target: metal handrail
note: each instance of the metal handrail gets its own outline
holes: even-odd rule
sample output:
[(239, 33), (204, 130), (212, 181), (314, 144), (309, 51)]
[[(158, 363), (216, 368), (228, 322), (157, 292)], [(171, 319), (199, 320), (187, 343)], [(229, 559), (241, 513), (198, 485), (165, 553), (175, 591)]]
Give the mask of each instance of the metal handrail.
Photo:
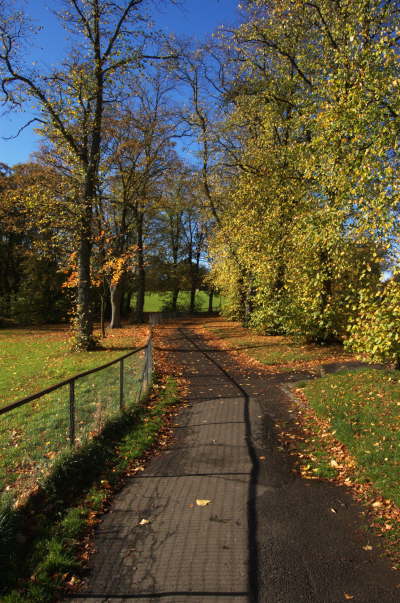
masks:
[(93, 369), (74, 375), (71, 377), (36, 393), (21, 399), (11, 404), (0, 409), (0, 416), (16, 408), (20, 407), (60, 388), (90, 374), (92, 374), (109, 367), (120, 362), (121, 364), (124, 360), (132, 355), (145, 349), (150, 345), (151, 336), (150, 335), (145, 345), (137, 348), (126, 354), (114, 360)]
[[(41, 426), (41, 417), (54, 416), (49, 425), (57, 425), (58, 433), (52, 432), (48, 439), (55, 439), (59, 451), (73, 450), (100, 433), (108, 420), (112, 420), (117, 414), (122, 415), (132, 407), (139, 405), (151, 388), (153, 372), (152, 340), (150, 332), (145, 345), (133, 349), (129, 352), (95, 368), (77, 374), (0, 409), (0, 413), (4, 418), (0, 425), (2, 433), (13, 434), (13, 416), (11, 412), (64, 387), (67, 389), (64, 407), (64, 395), (61, 408), (65, 409), (60, 413), (63, 417), (61, 431), (57, 422), (60, 395), (56, 395), (53, 401), (57, 402), (57, 408), (53, 410), (52, 397), (43, 401), (39, 408), (37, 425)], [(26, 451), (23, 445), (15, 469), (18, 473), (18, 462), (26, 456), (30, 464), (29, 478), (36, 479), (42, 470), (41, 466), (48, 468), (55, 457), (46, 455), (46, 445), (42, 436), (34, 441), (35, 448), (32, 454), (29, 448), (29, 426), (26, 439), (28, 446)], [(84, 381), (82, 390), (76, 390), (76, 384), (80, 379), (101, 371), (112, 366), (117, 368), (106, 374), (103, 389), (101, 389), (102, 379), (99, 380), (100, 387), (99, 391), (94, 390), (94, 402), (95, 410), (92, 410), (92, 389), (86, 391)], [(139, 361), (126, 362), (127, 359), (141, 352)], [(23, 410), (22, 418), (29, 422), (29, 408), (27, 414)], [(50, 459), (50, 464), (42, 461), (45, 456)], [(44, 427), (41, 436), (46, 433), (47, 425), (43, 423)], [(78, 414), (84, 408), (86, 414)], [(98, 420), (98, 425), (94, 426), (94, 420)], [(104, 412), (106, 418), (102, 422)], [(108, 408), (109, 400), (112, 404)]]

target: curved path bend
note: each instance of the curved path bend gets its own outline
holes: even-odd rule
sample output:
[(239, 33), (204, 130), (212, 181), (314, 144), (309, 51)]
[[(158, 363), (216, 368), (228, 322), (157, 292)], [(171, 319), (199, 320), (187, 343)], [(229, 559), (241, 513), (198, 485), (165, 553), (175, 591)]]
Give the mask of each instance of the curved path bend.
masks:
[(158, 326), (158, 346), (172, 355), (190, 384), (189, 405), (178, 417), (173, 445), (150, 462), (143, 473), (130, 479), (99, 526), (95, 539), (96, 552), (91, 559), (89, 577), (80, 593), (71, 598), (74, 602), (159, 601), (166, 603), (220, 603), (224, 602), (295, 603), (309, 602), (328, 603), (350, 600), (372, 603), (400, 602), (399, 580), (387, 562), (376, 557), (375, 551), (363, 551), (365, 539), (357, 508), (344, 489), (324, 482), (302, 480), (293, 473), (288, 457), (274, 439), (274, 421), (290, 419), (290, 401), (280, 386), (298, 376), (288, 374), (268, 376), (248, 367), (242, 369), (226, 351), (216, 348), (195, 319)]

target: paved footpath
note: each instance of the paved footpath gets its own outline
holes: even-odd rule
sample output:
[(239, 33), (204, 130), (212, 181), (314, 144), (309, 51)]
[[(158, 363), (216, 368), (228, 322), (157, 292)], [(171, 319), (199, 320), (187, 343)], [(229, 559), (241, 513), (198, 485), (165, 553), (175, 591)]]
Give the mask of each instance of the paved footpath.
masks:
[[(189, 603), (253, 602), (268, 603), (334, 602), (349, 600), (378, 603), (400, 602), (399, 580), (388, 564), (362, 549), (366, 537), (359, 531), (358, 511), (344, 490), (328, 484), (303, 480), (293, 474), (287, 458), (274, 439), (273, 422), (290, 418), (287, 400), (276, 377), (267, 377), (252, 369), (242, 370), (230, 355), (216, 348), (193, 320), (160, 326), (161, 348), (168, 349), (190, 382), (189, 406), (177, 418), (175, 440), (170, 448), (150, 462), (142, 474), (132, 478), (118, 495), (96, 533), (96, 552), (91, 559), (89, 576), (82, 590), (68, 601), (109, 602), (136, 600), (144, 602)], [(199, 506), (196, 501), (210, 501), (204, 506)]]

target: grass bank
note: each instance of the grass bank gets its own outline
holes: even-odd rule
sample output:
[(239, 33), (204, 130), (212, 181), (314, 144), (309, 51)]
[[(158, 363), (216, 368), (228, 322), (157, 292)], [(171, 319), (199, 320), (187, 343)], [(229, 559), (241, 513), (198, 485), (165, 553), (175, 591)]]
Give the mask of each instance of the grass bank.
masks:
[(265, 365), (283, 372), (318, 366), (322, 363), (343, 362), (351, 360), (351, 356), (345, 352), (341, 346), (323, 346), (301, 343), (289, 337), (281, 336), (264, 336), (256, 334), (234, 322), (218, 319), (205, 325), (210, 332), (224, 342), (227, 348), (233, 351), (245, 352), (249, 356)]
[(58, 460), (53, 472), (35, 495), (21, 509), (13, 510), (5, 505), (0, 515), (0, 556), (2, 576), (0, 582), (3, 586), (2, 600), (6, 603), (39, 602), (52, 601), (60, 597), (66, 588), (74, 589), (79, 583), (91, 548), (90, 536), (100, 513), (104, 511), (114, 492), (122, 487), (126, 475), (141, 469), (145, 453), (160, 439), (166, 438), (168, 434), (166, 417), (176, 409), (178, 390), (176, 380), (168, 378), (163, 382), (156, 383), (149, 401), (145, 405), (135, 408), (109, 423), (100, 436), (74, 454)]
[(400, 372), (366, 367), (358, 370), (346, 370), (317, 379), (297, 384), (297, 395), (310, 406), (315, 416), (307, 415), (305, 425), (309, 437), (305, 439), (301, 447), (307, 461), (302, 467), (303, 474), (308, 477), (312, 474), (317, 477), (335, 479), (353, 489), (358, 498), (367, 506), (370, 524), (385, 540), (386, 546), (394, 555), (398, 568), (400, 565)]
[(308, 376), (307, 380), (296, 383), (293, 388), (293, 421), (277, 425), (279, 434), (303, 479), (327, 479), (350, 488), (355, 498), (363, 504), (366, 518), (365, 525), (381, 536), (384, 547), (391, 555), (396, 567), (400, 568), (400, 372), (364, 365), (354, 368), (355, 359), (338, 347), (307, 345), (296, 342), (287, 337), (259, 336), (235, 323), (216, 319), (205, 325), (210, 333), (221, 339), (223, 347), (238, 354), (238, 362), (258, 362), (260, 369), (277, 376), (283, 374), (282, 383), (285, 388), (287, 381), (285, 374), (291, 372)]
[[(13, 491), (16, 496), (23, 496), (44, 480), (59, 456), (65, 454), (70, 448), (70, 437), (69, 384), (9, 412), (1, 417), (0, 428), (0, 491)], [(4, 344), (5, 352), (2, 359), (3, 369), (0, 373), (4, 382), (11, 382), (25, 392), (33, 393), (58, 381), (72, 376), (78, 372), (90, 369), (122, 356), (138, 342), (142, 343), (147, 333), (146, 327), (131, 327), (113, 331), (105, 341), (108, 348), (101, 351), (72, 353), (68, 346), (68, 336), (65, 331), (53, 329), (36, 330), (27, 334), (25, 330), (16, 330), (9, 333), (0, 332)], [(81, 446), (102, 430), (107, 421), (119, 415), (120, 384), (120, 367), (118, 363), (75, 381), (75, 443)], [(144, 363), (144, 352), (142, 351), (125, 358), (123, 387), (126, 405), (135, 403), (139, 396), (140, 384)]]
[(356, 462), (358, 479), (368, 481), (387, 498), (391, 499), (400, 507), (400, 374), (396, 371), (386, 371), (366, 368), (361, 370), (342, 372), (309, 382), (301, 382), (301, 390), (319, 418), (327, 420), (336, 437), (346, 446)]

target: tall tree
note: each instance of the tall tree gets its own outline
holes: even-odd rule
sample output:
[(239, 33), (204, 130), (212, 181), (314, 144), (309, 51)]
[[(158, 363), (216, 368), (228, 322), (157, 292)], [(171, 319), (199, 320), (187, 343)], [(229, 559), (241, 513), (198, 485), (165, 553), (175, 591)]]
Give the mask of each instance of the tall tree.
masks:
[[(247, 20), (239, 29), (224, 32), (224, 42), (232, 48), (231, 60), (236, 69), (227, 97), (233, 109), (227, 122), (227, 132), (240, 146), (236, 185), (222, 216), (213, 244), (214, 270), (217, 281), (239, 297), (244, 282), (250, 292), (252, 324), (267, 329), (277, 327), (325, 341), (345, 334), (349, 317), (354, 310), (363, 280), (367, 287), (376, 287), (382, 253), (393, 231), (396, 198), (393, 172), (395, 164), (397, 104), (399, 99), (394, 94), (398, 62), (394, 51), (398, 19), (397, 2), (316, 0), (312, 2), (284, 0), (257, 0), (246, 2)], [(238, 271), (227, 250), (233, 245), (243, 271)], [(347, 278), (351, 270), (356, 278)]]
[(99, 180), (99, 170), (104, 132), (103, 117), (105, 105), (111, 106), (118, 101), (117, 90), (123, 88), (123, 76), (129, 67), (139, 67), (146, 58), (152, 58), (145, 51), (147, 37), (143, 32), (143, 12), (144, 0), (117, 0), (111, 3), (106, 0), (66, 0), (66, 10), (58, 16), (73, 38), (73, 49), (61, 67), (42, 71), (23, 62), (21, 45), (25, 24), (22, 13), (3, 14), (0, 20), (0, 33), (2, 44), (0, 59), (2, 87), (7, 103), (18, 105), (27, 99), (34, 100), (38, 108), (38, 115), (33, 119), (41, 124), (43, 133), (50, 135), (55, 142), (63, 147), (80, 178), (79, 207), (79, 246), (78, 253), (79, 265), (76, 344), (78, 348), (88, 349), (94, 345), (90, 307), (90, 262), (92, 242), (92, 216)]
[[(168, 97), (171, 88), (167, 80), (163, 82), (159, 72), (131, 83), (135, 96), (125, 108), (109, 119), (110, 153), (110, 176), (113, 186), (114, 207), (119, 207), (120, 220), (117, 240), (122, 254), (127, 245), (136, 245), (135, 262), (136, 301), (135, 319), (139, 322), (143, 322), (143, 316), (146, 284), (146, 253), (145, 248), (149, 225), (162, 204), (162, 188), (166, 174), (176, 166), (176, 154), (173, 147), (173, 139), (177, 134), (177, 122)], [(114, 284), (116, 300), (116, 304), (120, 303), (124, 285), (124, 277), (122, 273), (119, 282)]]

